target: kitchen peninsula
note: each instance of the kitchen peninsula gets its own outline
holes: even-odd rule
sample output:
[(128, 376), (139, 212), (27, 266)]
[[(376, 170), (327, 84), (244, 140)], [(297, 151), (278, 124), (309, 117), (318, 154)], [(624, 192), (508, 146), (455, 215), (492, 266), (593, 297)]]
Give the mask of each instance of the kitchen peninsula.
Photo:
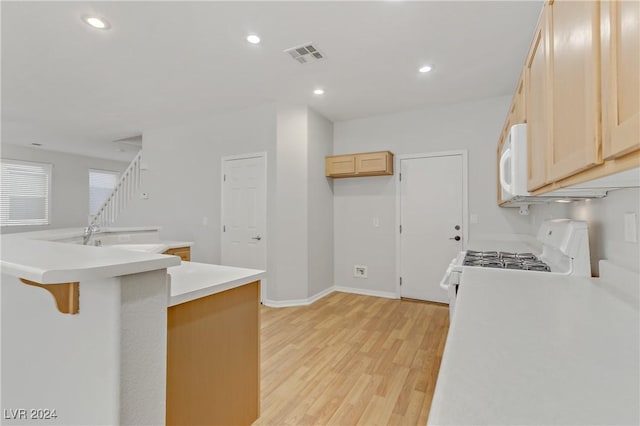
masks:
[[(26, 416), (30, 416), (32, 409), (45, 409), (56, 414), (46, 419), (28, 417), (4, 419), (5, 424), (23, 424), (37, 420), (41, 424), (160, 424), (183, 423), (184, 400), (172, 399), (171, 394), (186, 397), (196, 384), (188, 380), (198, 376), (201, 385), (215, 379), (214, 395), (231, 408), (230, 399), (239, 393), (232, 388), (222, 389), (231, 382), (219, 376), (212, 379), (212, 374), (229, 374), (241, 367), (247, 383), (255, 388), (255, 417), (258, 409), (258, 326), (259, 286), (263, 271), (187, 262), (181, 263), (180, 257), (140, 251), (142, 245), (163, 245), (157, 240), (158, 228), (108, 228), (93, 237), (103, 239), (101, 247), (77, 244), (84, 231), (79, 228), (2, 235), (1, 265), (2, 269), (2, 386), (4, 411), (27, 408)], [(226, 339), (225, 348), (214, 358), (206, 358), (205, 338), (220, 346), (218, 339)], [(191, 321), (195, 314), (212, 325), (206, 330), (191, 328), (199, 321)], [(136, 244), (136, 250), (127, 249), (123, 243)], [(171, 242), (168, 246), (190, 244), (183, 242)], [(106, 242), (117, 243), (119, 247), (110, 247)], [(202, 335), (211, 328), (213, 335)], [(253, 358), (256, 366), (247, 366)]]

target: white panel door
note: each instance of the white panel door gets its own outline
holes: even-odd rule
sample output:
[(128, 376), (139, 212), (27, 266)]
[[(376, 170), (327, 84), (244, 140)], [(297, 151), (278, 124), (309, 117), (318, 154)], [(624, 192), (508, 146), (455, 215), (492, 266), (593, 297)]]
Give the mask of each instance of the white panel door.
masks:
[(446, 291), (440, 287), (439, 283), (452, 259), (462, 250), (464, 189), (463, 184), (463, 155), (447, 155), (429, 157), (405, 159), (400, 160), (401, 181), (400, 186), (400, 269), (401, 283), (400, 292), (402, 297), (446, 303), (448, 299)]
[(258, 157), (223, 159), (222, 220), (223, 229), (222, 238), (221, 263), (224, 265), (260, 269), (266, 269), (266, 193), (265, 160), (264, 155)]

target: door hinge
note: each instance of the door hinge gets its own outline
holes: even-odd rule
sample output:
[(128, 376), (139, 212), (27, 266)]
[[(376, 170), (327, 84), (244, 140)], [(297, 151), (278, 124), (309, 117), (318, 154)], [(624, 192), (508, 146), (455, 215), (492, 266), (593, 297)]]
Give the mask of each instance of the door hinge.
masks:
[(400, 276), (399, 281), (400, 286), (402, 286), (402, 276), (401, 278)]
[(402, 225), (399, 225), (399, 232), (402, 233)]

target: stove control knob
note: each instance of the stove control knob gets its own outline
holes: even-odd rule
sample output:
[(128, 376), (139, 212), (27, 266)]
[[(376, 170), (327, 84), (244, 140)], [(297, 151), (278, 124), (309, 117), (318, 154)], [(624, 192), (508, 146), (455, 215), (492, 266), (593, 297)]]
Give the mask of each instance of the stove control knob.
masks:
[(460, 236), (456, 236), (448, 239), (458, 241), (462, 240), (461, 239), (461, 237)]

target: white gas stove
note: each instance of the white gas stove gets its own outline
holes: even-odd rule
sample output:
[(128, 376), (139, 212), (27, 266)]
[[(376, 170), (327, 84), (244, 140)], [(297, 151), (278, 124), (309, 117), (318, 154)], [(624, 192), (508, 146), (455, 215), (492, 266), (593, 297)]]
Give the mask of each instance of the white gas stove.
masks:
[(567, 219), (546, 220), (538, 230), (537, 239), (543, 249), (539, 252), (532, 251), (522, 252), (509, 251), (512, 245), (505, 249), (501, 247), (483, 247), (483, 250), (469, 250), (461, 252), (452, 261), (439, 285), (449, 293), (450, 319), (453, 319), (456, 298), (461, 277), (466, 268), (486, 268), (510, 270), (525, 273), (570, 275), (587, 277), (591, 277), (590, 257), (588, 233), (588, 226), (586, 222)]

